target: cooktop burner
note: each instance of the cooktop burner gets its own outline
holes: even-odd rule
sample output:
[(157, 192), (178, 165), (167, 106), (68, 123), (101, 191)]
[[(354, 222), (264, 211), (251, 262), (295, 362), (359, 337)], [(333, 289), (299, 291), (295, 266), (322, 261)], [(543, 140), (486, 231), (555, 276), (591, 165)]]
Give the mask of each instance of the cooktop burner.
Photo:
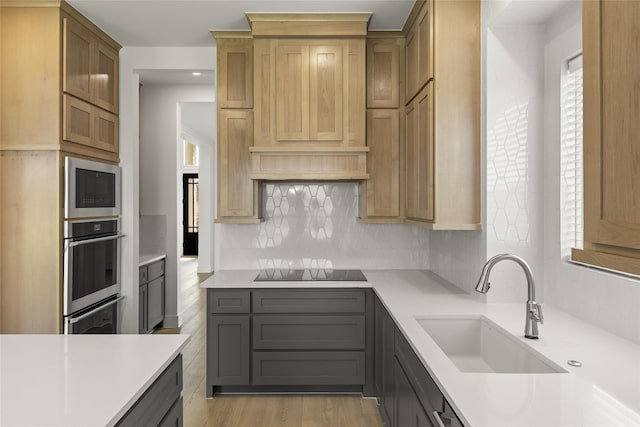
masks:
[(296, 281), (368, 281), (361, 270), (351, 269), (265, 269), (260, 272), (254, 280), (255, 282)]

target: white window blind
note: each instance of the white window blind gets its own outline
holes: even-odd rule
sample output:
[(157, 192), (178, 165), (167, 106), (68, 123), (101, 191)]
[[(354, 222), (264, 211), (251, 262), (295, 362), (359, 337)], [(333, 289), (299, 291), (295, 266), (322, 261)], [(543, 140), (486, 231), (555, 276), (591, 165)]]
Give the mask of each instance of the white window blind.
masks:
[(567, 60), (563, 67), (561, 90), (561, 160), (560, 164), (561, 190), (560, 194), (561, 230), (561, 253), (563, 257), (570, 255), (571, 248), (583, 248), (583, 242), (583, 120), (583, 81), (582, 54)]

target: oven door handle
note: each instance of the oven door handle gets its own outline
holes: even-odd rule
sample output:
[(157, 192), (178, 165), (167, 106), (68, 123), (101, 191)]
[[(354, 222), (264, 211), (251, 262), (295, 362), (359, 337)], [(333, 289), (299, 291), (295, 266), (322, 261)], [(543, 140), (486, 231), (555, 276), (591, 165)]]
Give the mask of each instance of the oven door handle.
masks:
[(90, 316), (95, 313), (105, 308), (117, 303), (125, 298), (124, 296), (121, 296), (117, 298), (86, 313), (82, 314), (82, 315), (77, 317), (69, 318), (69, 322), (70, 324), (74, 324), (85, 318)]
[(86, 244), (94, 243), (111, 240), (118, 239), (125, 237), (125, 234), (118, 234), (116, 235), (89, 239), (77, 241), (74, 241), (69, 244), (70, 247), (73, 247)]

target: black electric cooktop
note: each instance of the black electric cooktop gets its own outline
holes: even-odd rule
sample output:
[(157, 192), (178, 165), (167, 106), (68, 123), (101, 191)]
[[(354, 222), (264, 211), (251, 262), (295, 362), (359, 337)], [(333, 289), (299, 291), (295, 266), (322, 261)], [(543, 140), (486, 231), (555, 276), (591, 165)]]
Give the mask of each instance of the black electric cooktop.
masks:
[(265, 269), (260, 272), (253, 282), (271, 282), (294, 281), (368, 281), (361, 270), (351, 269)]

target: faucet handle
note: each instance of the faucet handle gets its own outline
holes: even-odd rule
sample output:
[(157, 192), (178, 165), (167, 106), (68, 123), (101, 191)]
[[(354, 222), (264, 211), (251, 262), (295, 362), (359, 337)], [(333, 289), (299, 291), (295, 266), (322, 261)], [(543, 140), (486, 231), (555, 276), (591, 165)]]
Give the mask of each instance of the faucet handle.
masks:
[(537, 322), (544, 324), (544, 319), (541, 306), (540, 304), (534, 301), (530, 301), (529, 304), (529, 314), (531, 318)]

